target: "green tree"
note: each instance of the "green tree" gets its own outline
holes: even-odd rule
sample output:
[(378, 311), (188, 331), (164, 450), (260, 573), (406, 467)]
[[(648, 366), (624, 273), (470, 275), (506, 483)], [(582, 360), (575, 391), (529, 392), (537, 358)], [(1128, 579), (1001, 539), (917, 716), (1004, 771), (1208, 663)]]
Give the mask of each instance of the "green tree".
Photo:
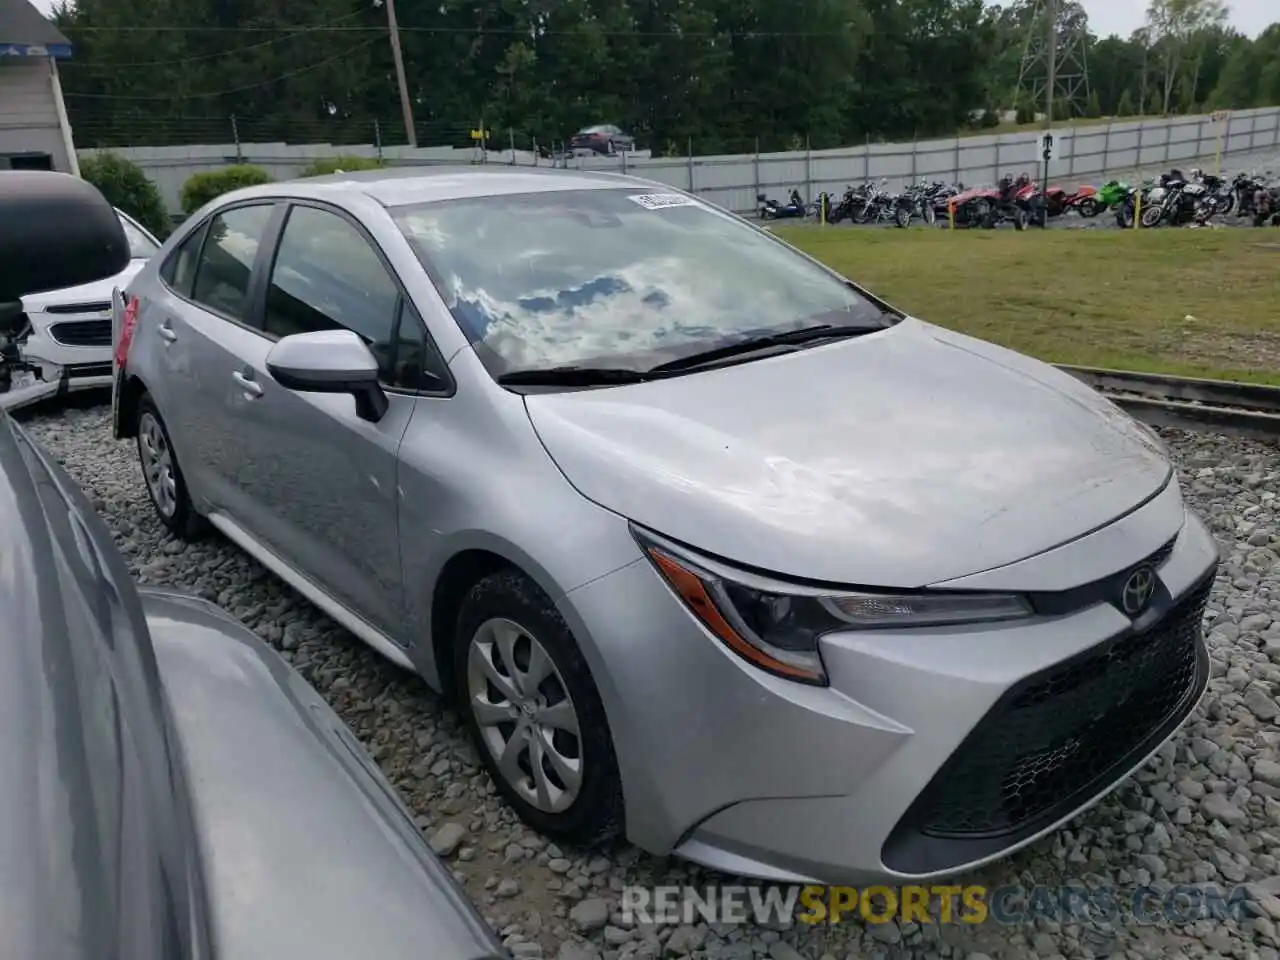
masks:
[(157, 188), (138, 165), (114, 153), (103, 152), (79, 158), (80, 176), (99, 190), (111, 205), (131, 216), (158, 237), (163, 238), (170, 232), (171, 222)]

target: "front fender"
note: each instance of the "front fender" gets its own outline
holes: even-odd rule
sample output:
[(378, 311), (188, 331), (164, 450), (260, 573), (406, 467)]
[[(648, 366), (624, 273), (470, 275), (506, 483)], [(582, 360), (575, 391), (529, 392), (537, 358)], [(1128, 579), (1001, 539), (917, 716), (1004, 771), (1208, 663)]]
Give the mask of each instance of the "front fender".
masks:
[(208, 890), (210, 927), (221, 955), (348, 960), (354, 956), (419, 960), (425, 952), (441, 960), (466, 960), (508, 956), (444, 865), (430, 852), (404, 806), (347, 727), (295, 670), (237, 621), (211, 603), (177, 594), (145, 589), (140, 592), (192, 794), (193, 817)]

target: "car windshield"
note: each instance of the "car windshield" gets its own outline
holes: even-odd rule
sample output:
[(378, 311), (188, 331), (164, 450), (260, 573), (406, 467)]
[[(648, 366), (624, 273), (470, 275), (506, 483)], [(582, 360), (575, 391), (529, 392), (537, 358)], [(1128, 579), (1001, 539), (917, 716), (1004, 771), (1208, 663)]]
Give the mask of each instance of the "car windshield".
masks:
[(150, 259), (159, 249), (158, 245), (132, 222), (124, 217), (119, 217), (129, 246), (131, 259)]
[(393, 209), (393, 215), (455, 318), (492, 375), (562, 366), (602, 366), (641, 370), (738, 341), (814, 325), (886, 325), (883, 308), (800, 254), (735, 217), (685, 194), (635, 187), (511, 195), (435, 202)]

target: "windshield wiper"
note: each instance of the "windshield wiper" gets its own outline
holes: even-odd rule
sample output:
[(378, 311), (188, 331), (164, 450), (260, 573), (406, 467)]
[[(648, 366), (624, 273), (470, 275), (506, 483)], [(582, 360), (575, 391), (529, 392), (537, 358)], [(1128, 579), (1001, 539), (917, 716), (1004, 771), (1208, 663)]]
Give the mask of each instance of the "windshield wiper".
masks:
[(647, 373), (667, 373), (688, 370), (715, 363), (722, 360), (774, 347), (804, 344), (824, 340), (849, 338), (884, 329), (883, 325), (863, 324), (819, 324), (792, 330), (753, 337), (703, 351), (659, 364), (649, 369)]
[(661, 374), (652, 375), (648, 372), (624, 368), (583, 367), (570, 365), (538, 369), (525, 369), (508, 372), (497, 377), (497, 383), (506, 386), (585, 386), (610, 385), (638, 383), (660, 378)]

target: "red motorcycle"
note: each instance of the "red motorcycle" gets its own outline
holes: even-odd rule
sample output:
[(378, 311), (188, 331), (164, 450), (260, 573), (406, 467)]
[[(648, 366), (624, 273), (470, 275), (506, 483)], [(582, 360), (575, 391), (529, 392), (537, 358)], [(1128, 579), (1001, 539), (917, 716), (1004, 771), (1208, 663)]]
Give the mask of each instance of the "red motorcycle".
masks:
[(957, 227), (993, 229), (1002, 222), (1011, 222), (1016, 230), (1025, 230), (1028, 224), (1027, 210), (1016, 199), (1030, 181), (1024, 177), (1015, 180), (1010, 176), (1005, 176), (997, 187), (983, 187), (967, 190), (951, 198), (951, 208), (954, 212), (954, 222)]
[(1083, 217), (1095, 217), (1101, 208), (1096, 197), (1097, 189), (1091, 186), (1083, 186), (1072, 192), (1060, 187), (1050, 187), (1041, 193), (1037, 184), (1033, 182), (1024, 174), (1017, 182), (1021, 184), (1016, 193), (1016, 202), (1026, 210), (1029, 223), (1034, 226), (1045, 227), (1050, 219), (1058, 218), (1074, 208)]

